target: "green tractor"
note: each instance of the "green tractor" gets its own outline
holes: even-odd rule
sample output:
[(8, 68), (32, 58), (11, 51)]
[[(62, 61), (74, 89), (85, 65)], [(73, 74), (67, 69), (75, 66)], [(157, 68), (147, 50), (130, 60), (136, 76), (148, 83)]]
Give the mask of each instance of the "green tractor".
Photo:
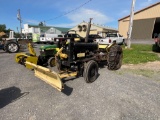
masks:
[(51, 45), (41, 46), (40, 49), (40, 54), (41, 55), (37, 56), (35, 51), (31, 43), (28, 43), (28, 45), (29, 53), (17, 53), (15, 59), (16, 62), (25, 66), (26, 68), (30, 69), (34, 68), (32, 66), (25, 64), (26, 60), (28, 62), (30, 62), (38, 65), (45, 66), (45, 67), (48, 66), (52, 67), (55, 66), (55, 55), (59, 49), (59, 48), (56, 47), (56, 45)]

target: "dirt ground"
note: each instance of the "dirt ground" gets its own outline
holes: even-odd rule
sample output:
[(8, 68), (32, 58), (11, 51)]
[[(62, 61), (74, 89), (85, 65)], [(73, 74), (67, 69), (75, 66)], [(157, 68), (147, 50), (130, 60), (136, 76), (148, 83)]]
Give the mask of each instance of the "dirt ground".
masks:
[(133, 64), (127, 64), (129, 65), (125, 64), (127, 65), (122, 65), (122, 69), (136, 69), (147, 70), (160, 71), (160, 61), (155, 61), (153, 62), (143, 63), (135, 65)]

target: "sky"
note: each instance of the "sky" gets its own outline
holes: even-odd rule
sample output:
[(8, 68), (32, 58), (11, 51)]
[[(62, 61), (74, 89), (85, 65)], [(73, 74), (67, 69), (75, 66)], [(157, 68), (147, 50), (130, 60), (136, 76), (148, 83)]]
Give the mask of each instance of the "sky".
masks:
[[(7, 29), (11, 29), (16, 31), (17, 33), (17, 27), (19, 31), (20, 26), (20, 22), (17, 18), (18, 9), (20, 9), (21, 16), (22, 20), (22, 27), (23, 29), (23, 24), (29, 24), (38, 25), (41, 21), (45, 22), (47, 26), (51, 26), (62, 27), (71, 28), (77, 25), (83, 21), (89, 22), (89, 18), (93, 18), (92, 23), (102, 25), (113, 27), (118, 29), (118, 19), (130, 14), (130, 12), (132, 0), (0, 0), (0, 24), (5, 24), (7, 28)], [(137, 11), (144, 8), (157, 2), (160, 2), (160, 0), (136, 0), (135, 9), (135, 11)]]

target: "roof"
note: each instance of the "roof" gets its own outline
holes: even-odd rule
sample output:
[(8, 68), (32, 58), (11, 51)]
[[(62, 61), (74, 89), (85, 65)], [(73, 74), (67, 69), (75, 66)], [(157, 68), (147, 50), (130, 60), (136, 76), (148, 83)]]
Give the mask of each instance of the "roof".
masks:
[(3, 32), (0, 32), (0, 36), (7, 35)]
[(93, 24), (92, 25), (105, 29), (113, 30), (118, 31), (118, 29), (108, 26), (105, 26)]
[(70, 30), (72, 28), (67, 28), (57, 27), (53, 27), (55, 28), (59, 30), (59, 31), (66, 32)]
[[(148, 9), (158, 5), (160, 4), (160, 2), (158, 2), (156, 3), (142, 9), (137, 11), (137, 12), (134, 13), (137, 14)], [(129, 15), (126, 16), (118, 20), (119, 21), (129, 17), (131, 16)]]
[(45, 29), (46, 30), (47, 29), (54, 28), (62, 32), (66, 32), (70, 29), (72, 28), (57, 27), (53, 26), (46, 26), (32, 25), (30, 24), (27, 26), (40, 28), (44, 30)]
[[(118, 29), (112, 27), (101, 25), (93, 23), (90, 25), (93, 25), (97, 27), (104, 28), (102, 29), (107, 29), (111, 30), (118, 31)], [(88, 23), (84, 21), (81, 23), (80, 24), (84, 23), (88, 24)]]

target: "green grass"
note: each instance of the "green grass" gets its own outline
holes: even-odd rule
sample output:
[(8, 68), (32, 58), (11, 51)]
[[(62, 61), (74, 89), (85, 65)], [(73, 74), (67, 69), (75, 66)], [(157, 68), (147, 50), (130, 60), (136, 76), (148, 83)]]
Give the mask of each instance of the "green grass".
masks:
[(152, 45), (140, 44), (132, 44), (130, 49), (125, 49), (123, 46), (123, 64), (136, 64), (149, 62), (153, 61), (160, 60), (160, 59), (157, 54), (153, 53), (152, 50)]

